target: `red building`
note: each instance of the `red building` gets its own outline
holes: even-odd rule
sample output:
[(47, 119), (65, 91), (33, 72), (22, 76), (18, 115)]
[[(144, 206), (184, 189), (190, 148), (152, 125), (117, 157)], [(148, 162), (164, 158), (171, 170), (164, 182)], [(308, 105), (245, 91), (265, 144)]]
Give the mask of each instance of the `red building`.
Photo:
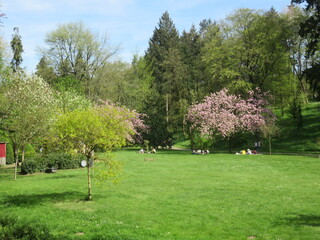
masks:
[(6, 165), (6, 143), (4, 142), (0, 142), (0, 165)]

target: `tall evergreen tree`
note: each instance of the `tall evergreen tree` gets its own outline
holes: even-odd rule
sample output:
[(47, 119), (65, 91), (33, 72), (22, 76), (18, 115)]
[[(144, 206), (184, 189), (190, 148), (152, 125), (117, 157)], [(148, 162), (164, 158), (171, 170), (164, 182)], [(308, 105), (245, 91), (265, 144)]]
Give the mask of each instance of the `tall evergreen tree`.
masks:
[[(179, 87), (181, 80), (182, 80), (180, 74), (176, 71), (183, 71), (183, 67), (181, 67), (182, 62), (181, 62), (179, 46), (179, 34), (173, 22), (170, 17), (168, 12), (165, 12), (161, 17), (159, 21), (158, 27), (155, 28), (153, 35), (149, 41), (149, 46), (145, 54), (146, 60), (150, 63), (154, 79), (152, 86), (158, 97), (157, 105), (150, 114), (154, 114), (166, 120), (164, 121), (159, 120), (157, 124), (158, 128), (164, 129), (168, 133), (162, 134), (162, 137), (168, 138), (170, 130), (174, 129), (172, 120), (173, 118), (173, 111), (169, 110), (173, 105), (172, 99), (176, 99), (172, 94), (180, 94), (176, 91)], [(172, 55), (177, 55), (178, 62), (172, 62)], [(169, 139), (162, 139), (161, 142), (165, 142)], [(150, 102), (146, 105), (155, 105)], [(159, 123), (166, 125), (160, 127)], [(152, 101), (155, 100), (151, 98), (148, 100)], [(156, 129), (157, 127), (153, 127), (150, 129)], [(155, 116), (149, 116), (152, 118)]]
[(24, 53), (21, 37), (19, 33), (19, 28), (16, 27), (13, 29), (14, 33), (12, 39), (10, 43), (13, 53), (13, 57), (11, 62), (11, 66), (14, 72), (18, 72), (20, 68), (20, 66), (23, 60), (22, 55), (23, 51)]

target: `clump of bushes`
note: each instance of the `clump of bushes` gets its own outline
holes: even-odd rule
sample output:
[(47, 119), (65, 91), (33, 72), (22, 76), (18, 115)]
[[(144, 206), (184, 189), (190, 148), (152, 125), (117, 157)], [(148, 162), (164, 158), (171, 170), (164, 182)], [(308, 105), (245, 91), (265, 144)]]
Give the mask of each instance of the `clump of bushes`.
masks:
[(83, 157), (80, 155), (74, 155), (66, 153), (51, 153), (44, 155), (40, 155), (40, 154), (32, 156), (28, 158), (22, 163), (21, 168), (21, 173), (26, 174), (31, 174), (37, 172), (43, 172), (47, 169), (53, 169), (51, 168), (60, 169), (72, 169), (76, 168), (80, 166), (80, 163)]
[(0, 239), (13, 240), (21, 239), (26, 240), (41, 240), (45, 239), (49, 240), (53, 240), (54, 238), (47, 227), (37, 222), (28, 220), (29, 221), (23, 221), (22, 219), (15, 217), (9, 215), (5, 213), (6, 214), (1, 214), (0, 219)]
[(23, 162), (21, 166), (21, 172), (25, 174), (31, 174), (36, 172), (40, 170), (40, 166), (38, 162), (34, 160), (28, 160), (24, 162)]

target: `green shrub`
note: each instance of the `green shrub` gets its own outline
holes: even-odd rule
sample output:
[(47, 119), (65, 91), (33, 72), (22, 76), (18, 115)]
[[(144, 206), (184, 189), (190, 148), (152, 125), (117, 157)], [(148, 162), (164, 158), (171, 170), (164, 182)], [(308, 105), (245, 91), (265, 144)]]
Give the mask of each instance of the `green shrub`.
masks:
[(51, 153), (47, 155), (46, 156), (47, 166), (50, 167), (52, 167), (60, 169), (71, 169), (76, 168), (80, 166), (81, 158), (81, 156), (77, 155), (73, 155), (65, 153)]
[(21, 168), (21, 173), (26, 174), (31, 174), (36, 172), (40, 170), (40, 166), (39, 162), (38, 162), (34, 160), (26, 160), (22, 163)]
[(13, 164), (14, 162), (14, 157), (12, 144), (8, 143), (7, 142), (6, 149), (6, 164)]
[(28, 158), (22, 163), (21, 168), (21, 173), (26, 174), (30, 174), (34, 173), (38, 171), (44, 172), (45, 170), (50, 168), (65, 169), (69, 169), (78, 168), (82, 159), (81, 155), (73, 155), (65, 153), (49, 153), (51, 154), (44, 155), (40, 154), (36, 154), (33, 156)]

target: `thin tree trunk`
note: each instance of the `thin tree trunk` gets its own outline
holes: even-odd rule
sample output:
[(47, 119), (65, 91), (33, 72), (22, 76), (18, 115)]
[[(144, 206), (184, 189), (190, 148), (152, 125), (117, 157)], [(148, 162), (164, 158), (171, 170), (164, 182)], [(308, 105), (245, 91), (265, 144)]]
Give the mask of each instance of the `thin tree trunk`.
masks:
[(16, 180), (17, 176), (17, 172), (18, 162), (18, 157), (15, 162), (14, 176), (14, 180)]
[(170, 95), (166, 94), (166, 117), (167, 125), (169, 122), (169, 96)]
[(13, 142), (13, 150), (14, 158), (15, 162), (19, 162), (17, 161), (18, 159), (18, 144)]
[(90, 171), (91, 173), (90, 168), (91, 168), (90, 164), (90, 160), (88, 157), (87, 162), (87, 168), (88, 184), (88, 196), (87, 200), (90, 201), (92, 200), (91, 185), (91, 175)]
[(19, 164), (18, 153), (18, 145), (15, 143), (13, 143), (13, 147), (14, 157), (15, 163), (14, 176), (14, 180), (16, 180), (17, 176), (17, 169)]
[(269, 155), (271, 155), (271, 137), (269, 137)]
[(22, 145), (21, 152), (21, 162), (24, 162), (25, 156), (25, 145)]

